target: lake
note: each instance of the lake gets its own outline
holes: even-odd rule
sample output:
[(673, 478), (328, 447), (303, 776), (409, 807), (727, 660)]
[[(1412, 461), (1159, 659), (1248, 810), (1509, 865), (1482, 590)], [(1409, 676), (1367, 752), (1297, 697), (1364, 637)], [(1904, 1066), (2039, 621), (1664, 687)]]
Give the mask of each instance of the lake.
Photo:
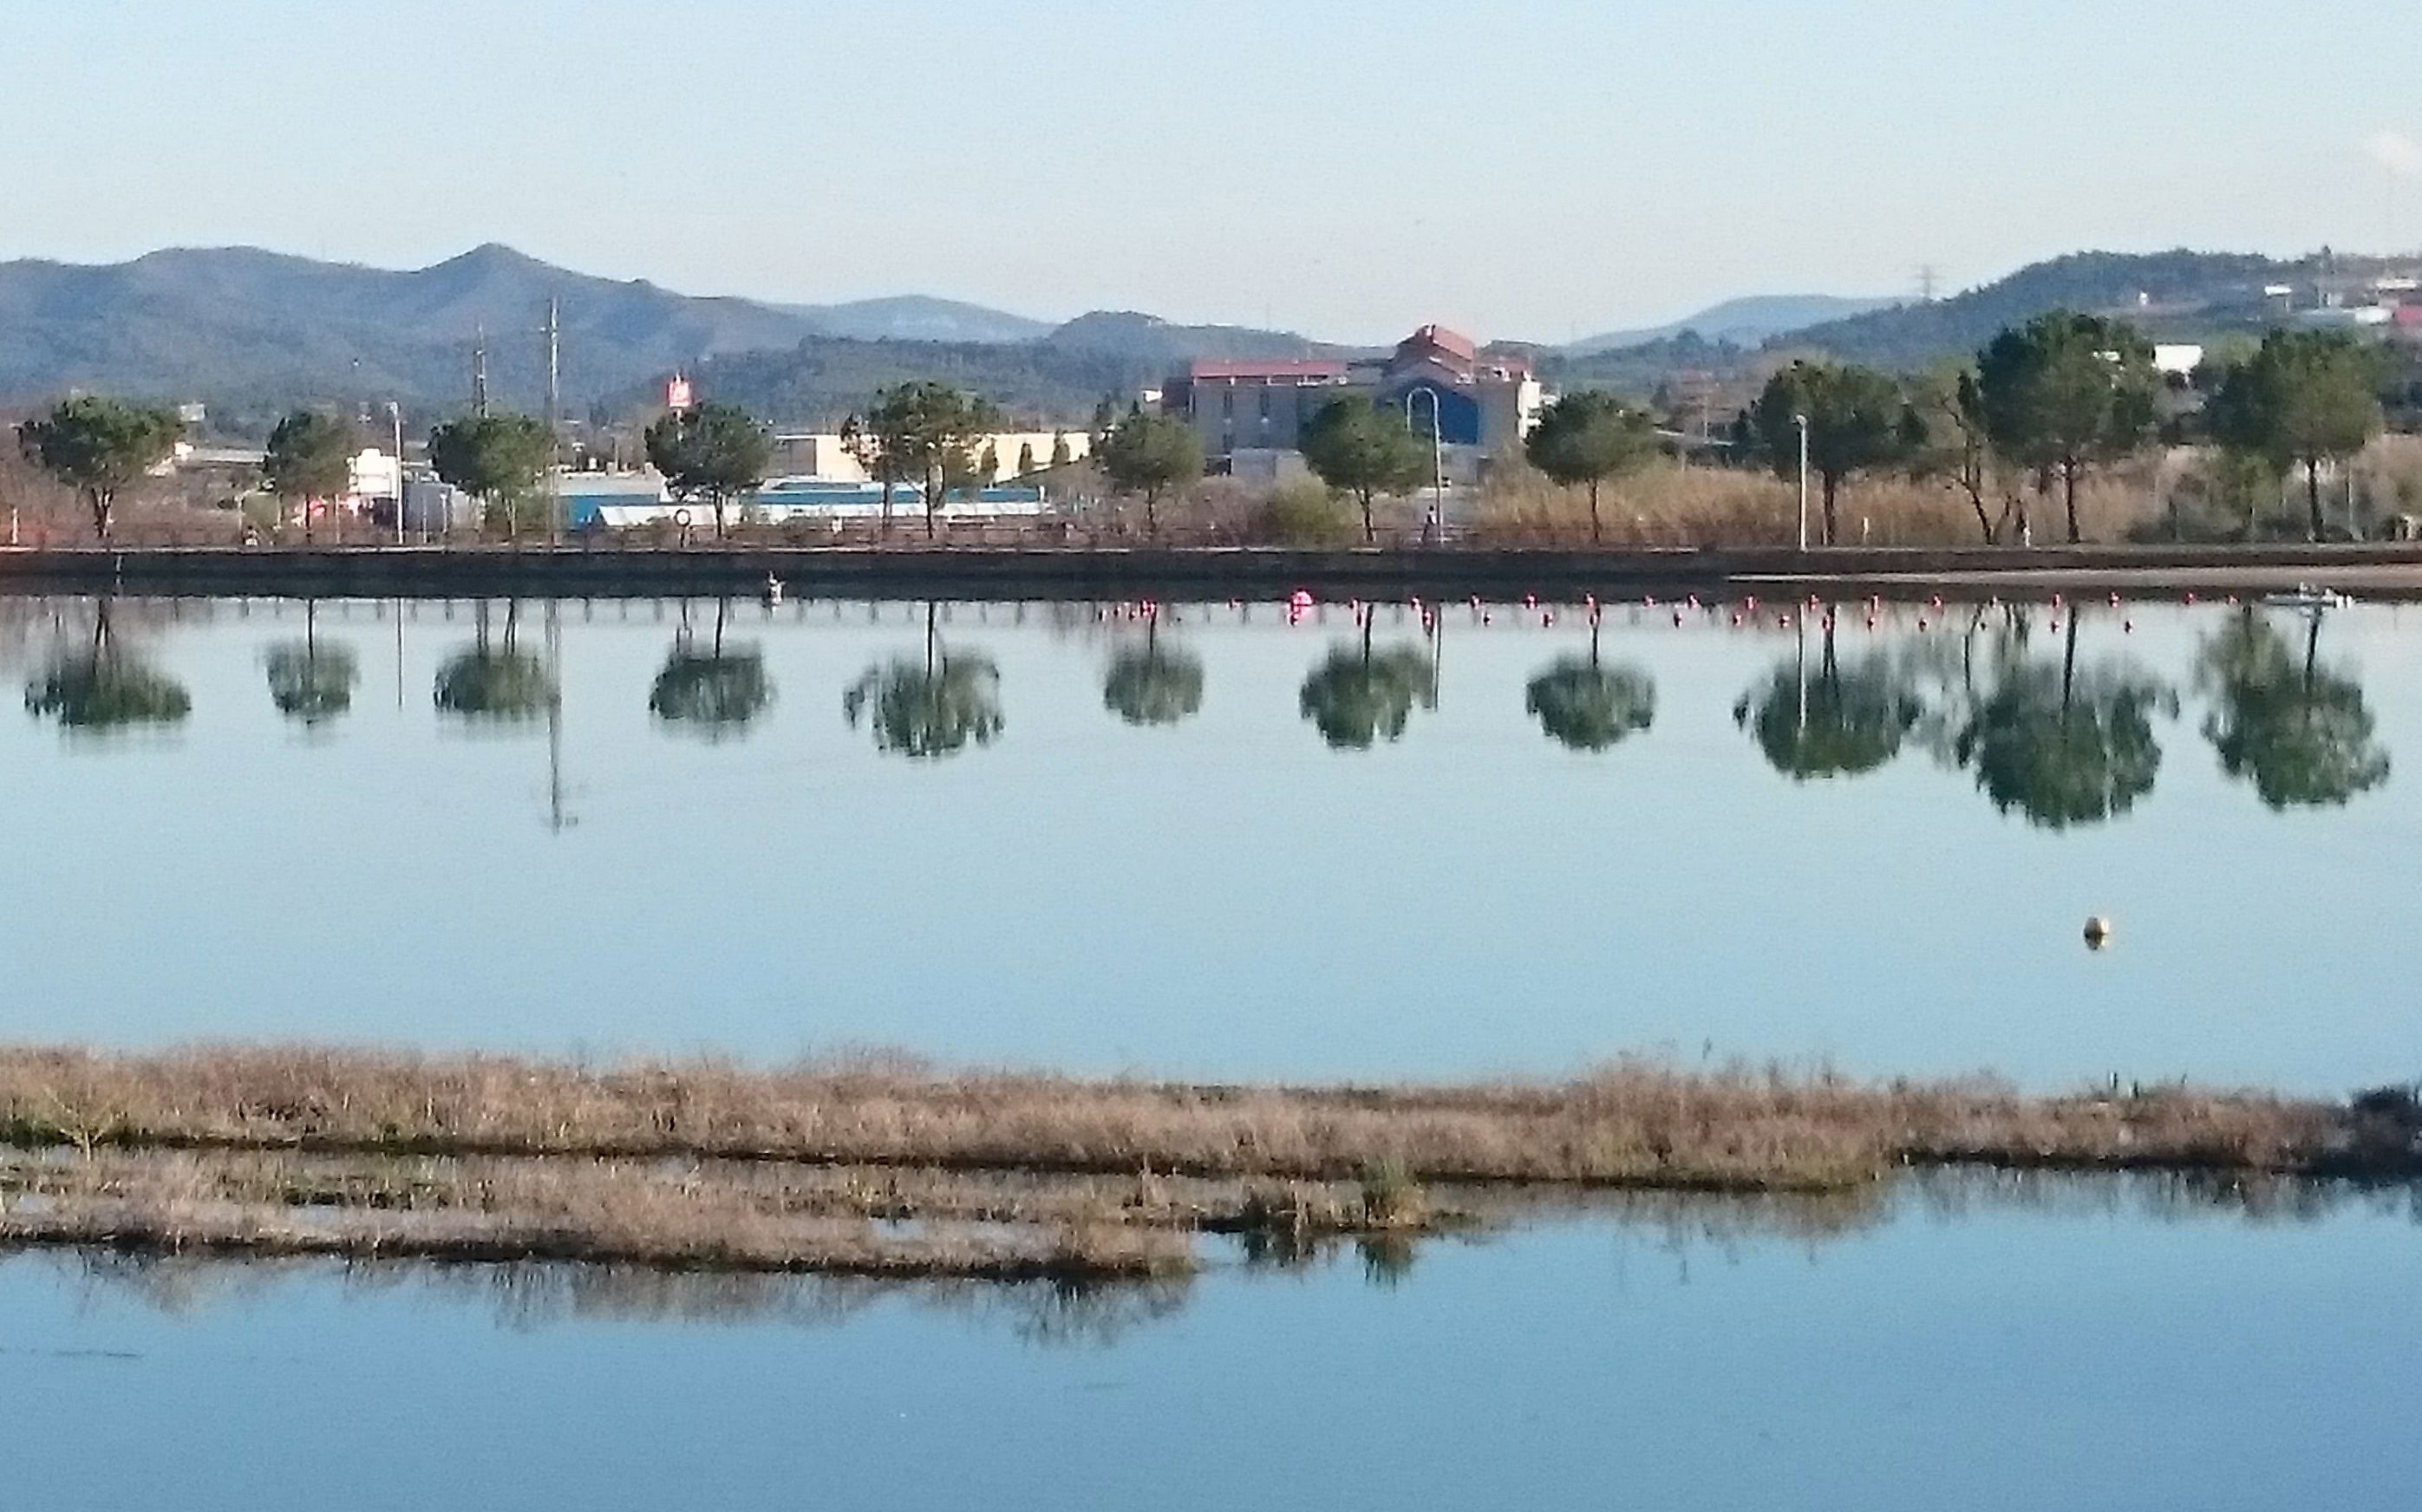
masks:
[(1098, 1296), (491, 1268), (274, 1267), (39, 1255), (0, 1263), (0, 1419), (9, 1424), (8, 1504), (76, 1512), (171, 1504), (199, 1512), (497, 1505), (528, 1508), (795, 1506), (1043, 1509), (1621, 1505), (1675, 1509), (2201, 1508), (2403, 1505), (2422, 1460), (2411, 1429), (2422, 1257), (2411, 1198), (2320, 1189), (2243, 1207), (2155, 1181), (1940, 1177), (1904, 1183), (1872, 1214), (1827, 1219), (1753, 1204), (1634, 1200), (1477, 1243), (1432, 1241), (1405, 1268), (1370, 1269), (1350, 1251), (1295, 1270), (1223, 1264), (1184, 1288)]
[[(2336, 1092), (2415, 1073), (2401, 881), (2422, 834), (2422, 793), (2395, 764), (2422, 746), (2422, 617), (2385, 604), (2307, 616), (2167, 602), (2059, 610), (1845, 604), (1832, 631), (1746, 608), (1584, 607), (1379, 607), (1362, 633), (1352, 606), (907, 603), (116, 601), (100, 660), (92, 600), (9, 600), (1, 648), (29, 707), (0, 725), (0, 827), (27, 872), (0, 929), (15, 974), (5, 1035), (139, 1048), (198, 1038), (304, 1038), (558, 1052), (711, 1050), (765, 1062), (844, 1045), (894, 1047), (953, 1062), (1285, 1079), (1562, 1072), (1617, 1052), (1822, 1059), (1861, 1073), (1998, 1071), (2048, 1091), (2115, 1073)], [(2088, 914), (2115, 921), (2110, 949), (2084, 948)]]

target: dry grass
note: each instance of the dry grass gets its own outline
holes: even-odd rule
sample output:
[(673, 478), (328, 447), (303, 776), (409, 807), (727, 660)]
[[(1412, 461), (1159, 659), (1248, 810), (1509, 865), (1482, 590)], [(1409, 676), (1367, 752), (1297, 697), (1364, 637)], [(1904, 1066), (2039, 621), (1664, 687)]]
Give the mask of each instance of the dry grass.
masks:
[(1554, 1182), (1714, 1190), (1813, 1190), (1854, 1184), (1910, 1162), (2202, 1168), (2292, 1173), (2414, 1164), (2414, 1131), (2392, 1119), (2315, 1100), (2161, 1089), (2032, 1099), (1987, 1080), (1876, 1084), (1784, 1068), (1685, 1072), (1649, 1062), (1623, 1062), (1574, 1081), (1375, 1087), (1225, 1086), (1009, 1074), (942, 1074), (877, 1060), (762, 1071), (707, 1059), (598, 1068), (494, 1056), (437, 1057), (365, 1051), (225, 1047), (132, 1056), (67, 1050), (0, 1050), (0, 1143), (85, 1148), (217, 1147), (413, 1154), (710, 1158), (816, 1164), (1348, 1182), (1387, 1167), (1423, 1183)]
[[(1668, 460), (1605, 488), (1600, 498), (1605, 544), (1612, 546), (1702, 547), (1791, 544), (1797, 538), (1797, 484), (1766, 471)], [(1915, 547), (1982, 545), (1981, 529), (1967, 496), (1943, 484), (1883, 475), (1852, 479), (1836, 501), (1842, 545)], [(1508, 466), (1492, 473), (1469, 538), (1475, 544), (1501, 546), (1570, 546), (1589, 543), (1586, 492), (1560, 488), (1528, 467)], [(2158, 512), (2155, 456), (2087, 478), (2080, 496), (2081, 531), (2088, 540), (2114, 541)], [(2029, 503), (2035, 542), (2050, 545), (2065, 538), (2065, 510), (2058, 492)], [(1821, 501), (1811, 498), (1811, 531), (1817, 532)], [(1998, 516), (2003, 501), (1993, 496), (1988, 509)], [(2005, 527), (2002, 543), (2013, 544), (2016, 533)]]
[(937, 1200), (930, 1212), (896, 1192), (889, 1205), (903, 1221), (878, 1219), (874, 1203), (768, 1179), (761, 1171), (559, 1159), (401, 1161), (268, 1154), (113, 1151), (63, 1159), (39, 1156), (0, 1163), (0, 1243), (90, 1245), (142, 1250), (489, 1261), (554, 1260), (718, 1271), (809, 1272), (895, 1278), (1137, 1279), (1185, 1273), (1193, 1264), (1184, 1235), (1082, 1201), (1019, 1205)]

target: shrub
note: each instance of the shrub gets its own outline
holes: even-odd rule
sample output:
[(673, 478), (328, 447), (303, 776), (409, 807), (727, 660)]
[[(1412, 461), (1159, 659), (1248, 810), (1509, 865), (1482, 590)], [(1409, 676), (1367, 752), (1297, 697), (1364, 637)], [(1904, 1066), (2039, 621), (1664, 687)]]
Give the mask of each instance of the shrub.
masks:
[(1354, 522), (1329, 491), (1314, 482), (1298, 482), (1282, 486), (1266, 500), (1253, 516), (1252, 536), (1257, 543), (1299, 548), (1339, 547), (1350, 543), (1358, 534)]

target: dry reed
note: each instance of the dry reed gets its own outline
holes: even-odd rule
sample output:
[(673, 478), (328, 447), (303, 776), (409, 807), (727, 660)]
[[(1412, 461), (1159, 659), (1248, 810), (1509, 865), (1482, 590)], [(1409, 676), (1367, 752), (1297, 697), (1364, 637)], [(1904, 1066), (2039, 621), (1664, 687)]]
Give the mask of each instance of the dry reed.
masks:
[(1856, 1184), (1896, 1165), (1960, 1162), (2020, 1166), (2214, 1169), (2292, 1174), (2415, 1169), (2415, 1130), (2410, 1117), (2311, 1099), (2155, 1087), (2037, 1099), (1988, 1080), (1875, 1084), (1783, 1068), (1689, 1071), (1628, 1061), (1571, 1081), (1375, 1087), (1231, 1086), (998, 1073), (942, 1074), (876, 1062), (759, 1070), (708, 1059), (595, 1068), (496, 1056), (447, 1057), (331, 1049), (219, 1047), (132, 1056), (71, 1050), (0, 1050), (0, 1143), (84, 1148), (220, 1147), (416, 1154), (711, 1158), (822, 1164), (1350, 1181), (1389, 1166), (1420, 1182), (1553, 1182), (1705, 1190), (1815, 1190)]

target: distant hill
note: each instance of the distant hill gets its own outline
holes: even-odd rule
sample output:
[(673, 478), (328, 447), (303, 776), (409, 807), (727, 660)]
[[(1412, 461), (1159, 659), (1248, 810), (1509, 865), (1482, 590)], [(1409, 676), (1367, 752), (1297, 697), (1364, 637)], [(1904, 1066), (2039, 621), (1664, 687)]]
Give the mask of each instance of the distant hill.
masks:
[(563, 392), (574, 409), (652, 376), (721, 353), (792, 346), (810, 337), (1005, 342), (1031, 338), (1047, 326), (981, 307), (916, 297), (818, 306), (784, 306), (740, 299), (686, 297), (641, 281), (621, 282), (572, 273), (492, 243), (424, 270), (400, 272), (322, 262), (248, 248), (169, 250), (111, 267), (22, 261), (0, 264), (0, 402), (45, 397), (74, 385), (164, 399), (197, 398), (240, 410), (306, 401), (401, 398), (420, 408), (461, 403), (468, 395), (475, 333), (485, 328), (493, 394), (507, 402), (533, 408), (543, 396), (543, 319), (550, 297), (561, 303)]
[(820, 335), (850, 339), (979, 344), (1003, 344), (1037, 339), (1053, 330), (1049, 323), (972, 304), (923, 296), (899, 296), (836, 304), (778, 307), (804, 318)]
[(1345, 354), (1353, 350), (1322, 343), (1294, 334), (1228, 326), (1180, 326), (1140, 313), (1099, 311), (1078, 317), (1044, 336), (1046, 344), (1071, 351), (1087, 351), (1163, 369), (1156, 377), (1196, 359), (1298, 359)]
[(2124, 315), (2155, 335), (2197, 337), (2262, 322), (2264, 285), (2283, 280), (2309, 283), (2316, 270), (2314, 261), (2285, 262), (2258, 256), (2178, 251), (2147, 255), (2083, 252), (2031, 265), (2004, 278), (1939, 302), (1907, 304), (1807, 327), (1767, 341), (1766, 346), (1813, 349), (1841, 359), (1896, 368), (1919, 367), (1979, 349), (2001, 330), (2057, 308)]
[(1643, 347), (1691, 333), (1708, 342), (1755, 347), (1772, 337), (1811, 326), (1892, 307), (1900, 302), (1885, 299), (1817, 295), (1751, 296), (1727, 301), (1665, 325), (1634, 331), (1602, 334), (1567, 344), (1562, 350), (1574, 357)]

